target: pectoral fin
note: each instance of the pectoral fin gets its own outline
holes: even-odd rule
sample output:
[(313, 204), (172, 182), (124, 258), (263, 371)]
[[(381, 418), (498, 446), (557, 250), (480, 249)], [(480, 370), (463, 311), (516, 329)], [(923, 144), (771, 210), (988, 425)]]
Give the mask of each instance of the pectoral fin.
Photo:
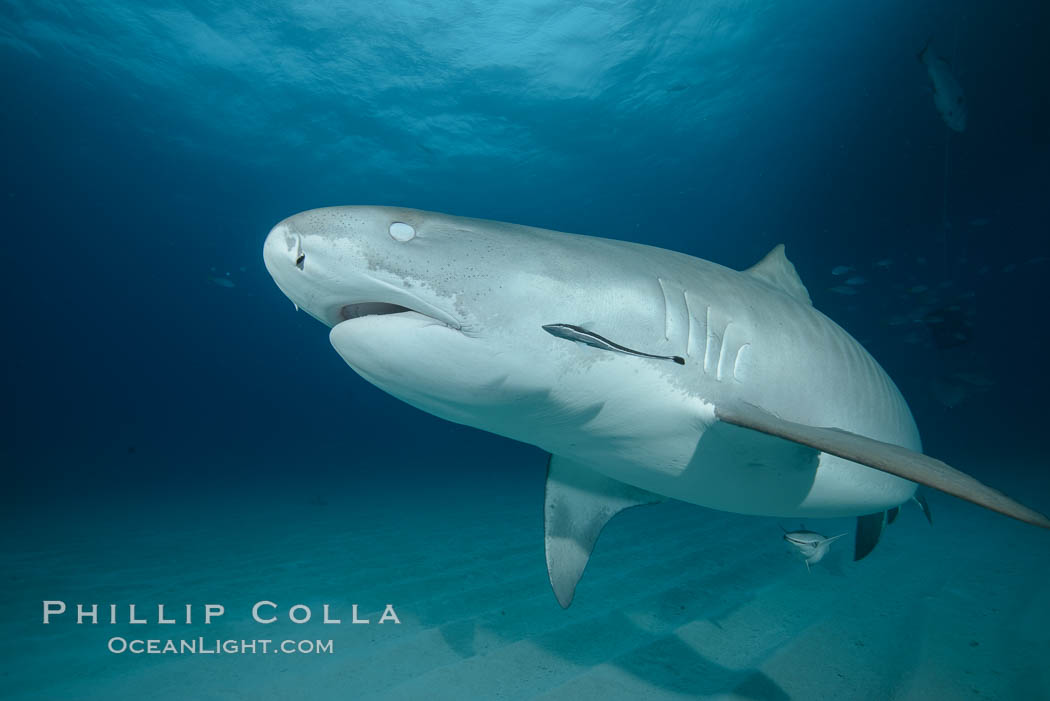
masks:
[[(782, 419), (756, 406), (742, 402), (717, 406), (715, 414), (724, 422), (776, 436), (931, 487), (1016, 519), (1044, 528), (1050, 528), (1050, 518), (1013, 500), (996, 490), (936, 459), (898, 446), (834, 428), (809, 426)], [(878, 514), (880, 521), (884, 515)]]
[(626, 508), (662, 501), (662, 497), (606, 477), (569, 459), (552, 455), (549, 461), (545, 493), (544, 516), (546, 558), (550, 580), (555, 594), (561, 606), (566, 609), (573, 599), (575, 588), (585, 568), (594, 545), (605, 524), (615, 515)]

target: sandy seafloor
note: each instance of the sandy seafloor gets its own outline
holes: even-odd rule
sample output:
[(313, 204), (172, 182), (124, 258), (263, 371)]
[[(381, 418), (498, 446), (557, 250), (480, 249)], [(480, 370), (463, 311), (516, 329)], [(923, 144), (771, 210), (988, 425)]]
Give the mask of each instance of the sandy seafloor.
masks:
[[(603, 533), (570, 610), (559, 608), (547, 583), (541, 533), (542, 468), (516, 481), (449, 473), (440, 487), (365, 493), (260, 485), (236, 504), (227, 492), (171, 501), (99, 500), (63, 511), (9, 512), (4, 522), (0, 698), (9, 699), (386, 699), (542, 698), (553, 699), (1050, 699), (1050, 538), (1047, 533), (936, 493), (928, 493), (936, 524), (930, 529), (915, 505), (908, 506), (869, 559), (852, 563), (848, 547), (838, 547), (810, 573), (783, 546), (779, 519), (739, 516), (676, 503), (629, 510), (612, 521)], [(89, 603), (186, 604), (223, 603), (228, 613), (213, 625), (73, 625), (69, 616), (47, 626), (40, 624), (42, 599)], [(332, 639), (334, 653), (318, 655), (113, 655), (105, 649), (111, 635), (159, 638)], [(262, 598), (289, 605), (329, 603), (343, 625), (253, 624), (249, 606)], [(999, 485), (1045, 509), (1045, 484)], [(828, 535), (853, 528), (847, 519), (806, 523)], [(384, 604), (393, 603), (402, 624), (374, 624)], [(350, 603), (358, 603), (371, 625), (349, 625)]]

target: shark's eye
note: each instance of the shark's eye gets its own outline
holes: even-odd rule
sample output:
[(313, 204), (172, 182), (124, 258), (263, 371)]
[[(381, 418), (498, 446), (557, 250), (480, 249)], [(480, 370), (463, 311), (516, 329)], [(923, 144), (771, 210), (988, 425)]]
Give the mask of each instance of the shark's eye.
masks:
[(389, 232), (393, 239), (400, 242), (405, 242), (411, 240), (415, 235), (415, 230), (411, 225), (400, 222), (390, 223)]

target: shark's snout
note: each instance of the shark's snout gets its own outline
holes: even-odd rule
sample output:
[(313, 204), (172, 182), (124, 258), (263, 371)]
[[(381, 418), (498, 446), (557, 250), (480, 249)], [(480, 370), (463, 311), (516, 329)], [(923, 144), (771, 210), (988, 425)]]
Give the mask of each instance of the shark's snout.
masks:
[(270, 231), (263, 244), (263, 255), (264, 265), (278, 287), (293, 303), (297, 310), (301, 308), (325, 323), (337, 323), (336, 319), (330, 320), (317, 315), (312, 309), (313, 304), (311, 289), (303, 275), (305, 259), (301, 238), (283, 221)]
[[(269, 233), (263, 244), (264, 265), (278, 287), (295, 306), (330, 327), (367, 316), (381, 316), (413, 312), (455, 329), (461, 328), (460, 322), (440, 306), (420, 297), (405, 284), (404, 277), (389, 274), (362, 252), (368, 250), (368, 230), (331, 233), (319, 231), (311, 216), (323, 222), (323, 209), (320, 216), (311, 211), (278, 223)], [(407, 224), (390, 225), (390, 238), (399, 243), (410, 239), (415, 230)]]
[(288, 275), (289, 269), (302, 271), (305, 258), (300, 237), (291, 230), (288, 225), (282, 222), (271, 229), (263, 244), (263, 258), (266, 269), (280, 286), (282, 278)]
[(281, 279), (284, 274), (284, 269), (288, 264), (289, 260), (294, 264), (287, 241), (289, 234), (288, 230), (282, 223), (270, 230), (263, 244), (263, 259), (265, 268), (286, 297), (289, 293), (281, 283)]

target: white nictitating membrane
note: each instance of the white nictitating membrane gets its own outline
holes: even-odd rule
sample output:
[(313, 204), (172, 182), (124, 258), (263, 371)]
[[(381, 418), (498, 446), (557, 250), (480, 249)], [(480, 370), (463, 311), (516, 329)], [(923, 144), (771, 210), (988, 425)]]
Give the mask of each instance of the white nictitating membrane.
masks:
[(389, 232), (392, 238), (400, 242), (404, 242), (412, 239), (415, 235), (415, 230), (411, 225), (400, 222), (395, 222), (390, 225)]

